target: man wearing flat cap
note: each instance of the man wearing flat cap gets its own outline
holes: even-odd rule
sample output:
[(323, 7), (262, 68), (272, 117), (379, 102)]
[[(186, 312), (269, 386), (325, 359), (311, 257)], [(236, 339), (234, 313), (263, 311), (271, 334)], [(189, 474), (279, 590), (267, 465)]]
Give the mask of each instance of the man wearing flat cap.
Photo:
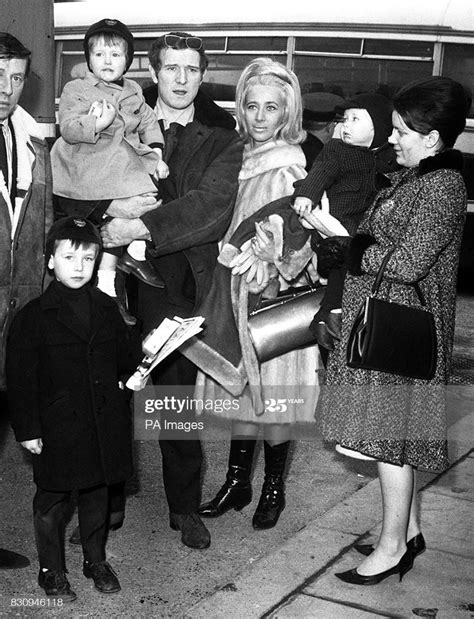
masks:
[(303, 94), (302, 98), (303, 102), (303, 127), (307, 132), (307, 137), (304, 143), (301, 145), (307, 161), (306, 169), (308, 173), (315, 159), (322, 149), (325, 144), (332, 138), (338, 114), (337, 110), (343, 106), (345, 102), (343, 98), (338, 95), (327, 92), (311, 92)]

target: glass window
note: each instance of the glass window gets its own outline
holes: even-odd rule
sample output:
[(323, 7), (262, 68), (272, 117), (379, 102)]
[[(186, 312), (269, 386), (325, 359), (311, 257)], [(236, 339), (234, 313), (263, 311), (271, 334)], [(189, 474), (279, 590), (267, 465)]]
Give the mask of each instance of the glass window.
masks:
[(228, 41), (228, 51), (243, 51), (241, 52), (252, 51), (286, 52), (287, 48), (287, 37), (282, 37), (258, 36), (256, 37), (230, 37)]
[[(442, 75), (449, 77), (463, 84), (469, 90), (471, 95), (474, 93), (474, 46), (461, 44), (445, 44), (444, 49), (444, 55), (442, 67)], [(470, 119), (474, 117), (474, 104), (472, 104), (469, 114)]]
[[(215, 99), (219, 101), (232, 101), (235, 97), (235, 88), (238, 80), (243, 69), (251, 60), (255, 58), (255, 54), (249, 55), (240, 54), (230, 55), (211, 54), (209, 56), (209, 64), (204, 83), (204, 89)], [(269, 57), (286, 65), (286, 56), (276, 55), (261, 54), (261, 56)]]
[(365, 39), (364, 44), (364, 54), (394, 56), (412, 56), (422, 58), (433, 58), (433, 43), (407, 40), (387, 40)]
[(215, 51), (226, 51), (226, 43), (227, 37), (203, 37), (204, 48), (206, 52)]
[(326, 53), (335, 53), (360, 54), (362, 46), (362, 39), (358, 38), (317, 37), (296, 37), (295, 46), (296, 51), (304, 51)]
[(303, 93), (308, 92), (323, 91), (332, 92), (346, 98), (361, 92), (376, 91), (389, 96), (410, 80), (426, 77), (432, 74), (432, 62), (424, 62), (354, 58), (311, 57), (295, 55), (295, 72), (298, 76)]

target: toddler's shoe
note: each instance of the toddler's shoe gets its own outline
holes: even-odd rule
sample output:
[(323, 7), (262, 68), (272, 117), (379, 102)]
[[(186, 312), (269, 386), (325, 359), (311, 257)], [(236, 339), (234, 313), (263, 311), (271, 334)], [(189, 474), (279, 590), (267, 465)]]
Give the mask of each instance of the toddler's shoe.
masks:
[(88, 578), (92, 578), (96, 589), (100, 592), (106, 594), (116, 593), (121, 590), (121, 587), (116, 574), (107, 561), (92, 563), (84, 560), (83, 569), (84, 575)]
[(330, 351), (334, 350), (334, 341), (333, 337), (329, 332), (325, 322), (321, 321), (317, 322), (313, 321), (310, 326), (310, 329), (315, 337), (318, 344), (324, 348)]
[(47, 571), (40, 570), (38, 578), (38, 583), (41, 588), (43, 588), (47, 596), (54, 597), (60, 599), (64, 602), (72, 602), (77, 599), (76, 592), (72, 591), (64, 571), (47, 570)]
[(331, 336), (339, 340), (341, 339), (342, 316), (341, 312), (330, 312), (326, 319), (326, 324), (327, 330)]
[(159, 288), (164, 288), (165, 284), (162, 278), (148, 261), (137, 260), (125, 251), (117, 263), (118, 268), (126, 273), (133, 275), (146, 284)]

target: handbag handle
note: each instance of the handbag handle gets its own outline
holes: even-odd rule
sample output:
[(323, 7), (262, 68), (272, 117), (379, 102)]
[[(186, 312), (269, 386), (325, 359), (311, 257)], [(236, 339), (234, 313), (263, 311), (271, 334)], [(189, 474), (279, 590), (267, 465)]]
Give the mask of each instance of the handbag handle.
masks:
[[(308, 269), (307, 264), (302, 272), (304, 276), (308, 287), (314, 292), (317, 288), (317, 287), (311, 278)], [(258, 294), (258, 298), (254, 308), (251, 313), (255, 312), (262, 308), (262, 304), (264, 300), (263, 291)]]
[[(377, 273), (376, 278), (372, 287), (372, 291), (371, 296), (375, 296), (377, 294), (383, 278), (384, 271), (388, 262), (396, 248), (392, 248), (385, 256)], [(414, 288), (418, 296), (420, 302), (423, 307), (426, 307), (426, 300), (417, 281), (413, 284), (411, 284)]]

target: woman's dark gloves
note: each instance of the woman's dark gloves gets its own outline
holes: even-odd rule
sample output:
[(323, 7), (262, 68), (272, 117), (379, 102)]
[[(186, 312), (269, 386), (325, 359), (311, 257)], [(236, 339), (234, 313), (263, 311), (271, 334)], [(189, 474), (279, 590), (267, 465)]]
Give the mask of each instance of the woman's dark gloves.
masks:
[(362, 275), (362, 271), (361, 266), (363, 254), (367, 248), (377, 242), (371, 235), (365, 234), (357, 234), (352, 238), (347, 255), (347, 263), (348, 271), (353, 275)]
[(348, 248), (351, 240), (350, 236), (335, 236), (324, 239), (317, 233), (311, 232), (311, 246), (317, 257), (317, 269), (320, 276), (324, 278), (328, 277), (331, 270), (339, 268), (346, 265)]

